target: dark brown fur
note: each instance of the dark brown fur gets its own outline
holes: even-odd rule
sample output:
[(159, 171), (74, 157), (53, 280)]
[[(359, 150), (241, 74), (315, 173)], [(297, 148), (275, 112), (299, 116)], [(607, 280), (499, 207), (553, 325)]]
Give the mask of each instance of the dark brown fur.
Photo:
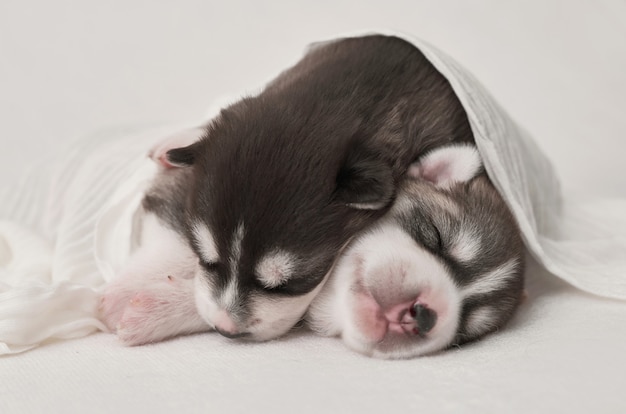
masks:
[[(253, 294), (298, 295), (311, 291), (324, 277), (342, 246), (357, 232), (381, 217), (392, 203), (398, 183), (410, 164), (426, 151), (455, 142), (474, 142), (464, 109), (447, 81), (414, 46), (399, 38), (382, 36), (345, 39), (315, 47), (300, 62), (280, 75), (260, 95), (246, 98), (222, 111), (219, 117), (208, 127), (206, 137), (190, 147), (169, 151), (169, 161), (179, 165), (192, 165), (185, 208), (187, 226), (196, 221), (204, 222), (213, 232), (221, 262), (207, 264), (207, 275), (218, 288), (225, 287), (231, 278), (237, 278), (242, 302), (239, 318), (246, 318), (245, 298)], [(298, 255), (296, 276), (282, 286), (269, 290), (259, 284), (254, 271), (257, 260), (274, 248), (283, 248)], [(231, 244), (235, 230), (242, 222), (245, 228), (238, 274), (231, 274), (227, 263), (233, 253)], [(199, 248), (189, 228), (186, 234), (194, 248)]]

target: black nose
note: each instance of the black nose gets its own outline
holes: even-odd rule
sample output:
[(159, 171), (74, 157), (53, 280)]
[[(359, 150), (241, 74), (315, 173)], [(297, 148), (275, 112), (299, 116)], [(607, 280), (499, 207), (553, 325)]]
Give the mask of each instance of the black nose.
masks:
[(221, 335), (227, 338), (233, 339), (245, 337), (250, 335), (248, 332), (234, 333), (227, 332), (219, 329), (215, 326), (215, 330)]
[(413, 308), (412, 316), (417, 323), (417, 327), (420, 334), (425, 334), (429, 332), (435, 325), (437, 320), (437, 316), (436, 312), (422, 305), (423, 304), (416, 303)]

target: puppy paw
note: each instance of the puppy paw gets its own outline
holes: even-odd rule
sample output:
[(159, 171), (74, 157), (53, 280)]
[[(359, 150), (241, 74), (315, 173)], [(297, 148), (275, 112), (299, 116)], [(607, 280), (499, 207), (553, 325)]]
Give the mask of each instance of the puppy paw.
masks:
[(175, 335), (166, 325), (169, 311), (172, 305), (166, 296), (155, 294), (155, 292), (137, 292), (130, 300), (124, 309), (116, 327), (116, 331), (119, 339), (126, 345), (140, 345), (153, 342), (156, 342)]
[(112, 284), (107, 286), (100, 299), (98, 313), (99, 311), (99, 318), (107, 327), (112, 332), (116, 332), (119, 323), (124, 312), (135, 294), (135, 292), (118, 284)]
[[(108, 316), (104, 323), (117, 333), (119, 339), (125, 344), (131, 346), (161, 341), (175, 336), (210, 330), (208, 326), (196, 311), (193, 287), (193, 280), (184, 279), (167, 276), (167, 277), (146, 285), (135, 291), (122, 293), (118, 290), (116, 295), (104, 295), (105, 309), (111, 309), (102, 313), (103, 318)], [(115, 324), (113, 329), (108, 323)]]

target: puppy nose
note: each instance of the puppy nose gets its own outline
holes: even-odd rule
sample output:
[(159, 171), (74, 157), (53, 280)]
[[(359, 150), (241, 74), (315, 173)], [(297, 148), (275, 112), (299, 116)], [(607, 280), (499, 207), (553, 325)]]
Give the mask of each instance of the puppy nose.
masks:
[(248, 332), (241, 332), (234, 321), (232, 319), (225, 311), (219, 311), (216, 315), (213, 322), (214, 327), (217, 332), (223, 336), (229, 338), (238, 338), (243, 337), (248, 335)]
[(215, 327), (216, 332), (225, 337), (231, 339), (241, 338), (249, 335), (250, 334), (246, 332), (234, 333), (223, 331), (219, 328)]
[(411, 310), (411, 315), (417, 323), (417, 329), (420, 334), (425, 334), (429, 332), (435, 325), (437, 320), (437, 316), (436, 312), (430, 309), (419, 303), (416, 303)]

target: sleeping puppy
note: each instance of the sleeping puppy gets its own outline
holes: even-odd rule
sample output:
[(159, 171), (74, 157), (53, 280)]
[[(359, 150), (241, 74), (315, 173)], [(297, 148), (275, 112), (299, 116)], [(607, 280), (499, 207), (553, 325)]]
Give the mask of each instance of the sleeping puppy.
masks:
[(410, 169), (406, 180), (401, 184), (395, 204), (383, 219), (357, 236), (336, 264), (333, 275), (313, 302), (307, 316), (308, 323), (316, 332), (329, 336), (340, 336), (350, 348), (367, 355), (380, 358), (408, 358), (441, 350), (453, 345), (474, 340), (500, 328), (508, 321), (519, 304), (523, 294), (524, 250), (519, 230), (514, 219), (498, 193), (481, 170), (480, 158), (473, 146), (451, 146), (432, 151)]
[(154, 154), (166, 168), (176, 171), (186, 171), (179, 190), (180, 209), (172, 227), (181, 242), (198, 257), (193, 277), (197, 310), (206, 323), (225, 336), (267, 340), (284, 334), (300, 319), (320, 289), (339, 253), (352, 237), (384, 215), (394, 200), (400, 179), (419, 156), (439, 146), (474, 141), (466, 115), (448, 82), (413, 45), (397, 37), (368, 36), (338, 40), (313, 47), (300, 62), (280, 75), (258, 95), (246, 98), (224, 109), (202, 132), (200, 140), (188, 146), (164, 145)]
[[(480, 160), (474, 146), (465, 145), (444, 147), (429, 153), (412, 166), (400, 186), (397, 201), (387, 215), (376, 224), (358, 235), (339, 259), (328, 281), (310, 307), (306, 319), (313, 330), (327, 336), (341, 336), (350, 347), (369, 356), (385, 358), (408, 358), (444, 349), (450, 345), (474, 340), (503, 326), (518, 306), (522, 293), (524, 261), (524, 252), (517, 227), (509, 211), (482, 171)], [(194, 277), (199, 267), (196, 255), (175, 231), (179, 198), (174, 196), (186, 174), (184, 170), (162, 169), (144, 199), (144, 212), (140, 246), (128, 267), (128, 274), (107, 286), (101, 308), (102, 318), (125, 344), (136, 345), (158, 341), (178, 335), (212, 330), (197, 311), (194, 300)], [(152, 266), (138, 272), (137, 267)]]

